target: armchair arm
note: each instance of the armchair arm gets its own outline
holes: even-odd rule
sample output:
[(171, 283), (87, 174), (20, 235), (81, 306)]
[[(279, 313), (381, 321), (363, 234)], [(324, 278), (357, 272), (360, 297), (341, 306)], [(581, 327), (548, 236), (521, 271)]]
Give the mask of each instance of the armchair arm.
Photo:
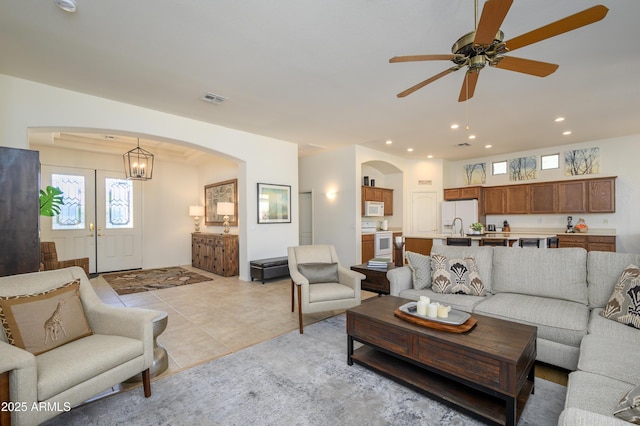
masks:
[(411, 288), (413, 284), (412, 281), (412, 273), (411, 269), (407, 266), (403, 266), (403, 267), (392, 269), (387, 272), (387, 278), (390, 284), (390, 295), (398, 296), (401, 291), (406, 290)]
[(297, 285), (308, 285), (309, 283), (307, 278), (303, 275), (296, 269), (290, 267), (289, 270), (290, 276), (293, 282)]
[(21, 349), (3, 341), (0, 341), (0, 373), (9, 372), (9, 378), (10, 400), (18, 402), (26, 402), (30, 408), (32, 404), (37, 401), (37, 369), (35, 356), (26, 350)]
[(82, 268), (87, 276), (88, 278), (89, 274), (89, 258), (79, 258), (77, 259), (59, 261), (56, 269), (60, 269), (69, 267), (78, 266)]
[(116, 335), (144, 341), (145, 365), (150, 365), (153, 360), (153, 320), (162, 313), (159, 311), (139, 308), (127, 307), (120, 307), (112, 306), (101, 303), (91, 305), (85, 308), (85, 313), (90, 326), (96, 334)]
[(355, 289), (360, 287), (361, 281), (367, 277), (365, 275), (355, 271), (346, 268), (342, 266), (338, 267), (339, 282), (344, 285), (346, 285)]

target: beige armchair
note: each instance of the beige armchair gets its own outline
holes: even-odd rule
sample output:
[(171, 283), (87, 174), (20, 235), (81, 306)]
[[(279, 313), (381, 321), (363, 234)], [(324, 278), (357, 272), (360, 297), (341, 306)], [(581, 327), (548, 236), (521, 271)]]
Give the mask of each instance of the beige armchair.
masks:
[[(13, 411), (10, 420), (13, 425), (35, 425), (51, 418), (70, 407), (75, 406), (139, 373), (143, 373), (144, 396), (151, 396), (149, 369), (153, 361), (153, 342), (152, 321), (162, 312), (146, 309), (115, 307), (101, 303), (82, 268), (72, 267), (64, 269), (10, 276), (0, 278), (0, 297), (41, 293), (79, 279), (79, 297), (87, 322), (93, 333), (37, 355), (8, 343), (7, 336), (0, 326), (0, 401), (13, 401), (26, 409)], [(33, 408), (41, 406), (50, 408), (40, 410)]]
[(366, 278), (364, 275), (341, 266), (333, 245), (309, 245), (309, 246), (288, 247), (288, 256), (289, 270), (292, 282), (292, 313), (295, 309), (295, 299), (297, 298), (299, 326), (300, 335), (303, 333), (303, 314), (350, 308), (361, 304), (361, 280)]

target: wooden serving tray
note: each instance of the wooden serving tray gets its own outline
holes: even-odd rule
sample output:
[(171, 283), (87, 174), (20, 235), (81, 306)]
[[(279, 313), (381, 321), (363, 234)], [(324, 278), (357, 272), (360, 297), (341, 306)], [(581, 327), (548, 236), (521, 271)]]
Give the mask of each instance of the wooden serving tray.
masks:
[(393, 314), (397, 317), (408, 322), (422, 326), (448, 332), (463, 333), (472, 329), (477, 323), (477, 319), (472, 317), (471, 317), (462, 324), (458, 325), (445, 324), (425, 319), (419, 318), (401, 311), (400, 309), (395, 309)]

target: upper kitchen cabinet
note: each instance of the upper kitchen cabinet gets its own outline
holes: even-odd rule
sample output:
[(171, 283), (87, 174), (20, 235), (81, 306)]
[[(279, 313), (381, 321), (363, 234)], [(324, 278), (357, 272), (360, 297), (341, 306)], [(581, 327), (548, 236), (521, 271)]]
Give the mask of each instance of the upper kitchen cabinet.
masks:
[(506, 211), (506, 187), (502, 186), (495, 187), (488, 187), (484, 188), (484, 198), (483, 202), (485, 215), (504, 214)]
[(482, 186), (468, 186), (470, 187), (452, 188), (448, 189), (444, 189), (444, 201), (456, 201), (461, 200), (476, 199), (480, 200), (482, 197)]
[(363, 215), (365, 211), (365, 201), (373, 201), (384, 202), (384, 216), (393, 216), (393, 189), (377, 187), (366, 186), (362, 186), (361, 195), (362, 195), (361, 210)]
[(558, 185), (554, 182), (549, 182), (547, 183), (531, 184), (530, 191), (530, 214), (555, 214), (558, 210)]
[(505, 191), (506, 193), (506, 214), (528, 214), (530, 211), (530, 185), (514, 185), (512, 186), (507, 186)]
[(588, 201), (588, 210), (592, 213), (611, 213), (615, 212), (615, 178), (605, 178), (603, 179), (597, 179), (589, 180), (588, 192), (589, 196)]
[(587, 211), (587, 185), (585, 181), (581, 180), (572, 181), (558, 182), (558, 213), (583, 213)]

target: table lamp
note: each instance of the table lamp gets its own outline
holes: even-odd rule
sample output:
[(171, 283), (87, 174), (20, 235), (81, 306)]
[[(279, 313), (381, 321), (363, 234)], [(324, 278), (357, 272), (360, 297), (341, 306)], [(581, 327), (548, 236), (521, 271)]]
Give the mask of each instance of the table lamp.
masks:
[(233, 202), (218, 202), (216, 207), (217, 211), (216, 210), (217, 215), (224, 215), (223, 219), (224, 233), (229, 233), (230, 229), (229, 228), (229, 216), (235, 214), (235, 206)]
[(204, 206), (189, 206), (189, 215), (193, 217), (194, 217), (195, 227), (195, 232), (198, 233), (200, 232), (199, 228), (200, 222), (200, 217), (204, 216)]

